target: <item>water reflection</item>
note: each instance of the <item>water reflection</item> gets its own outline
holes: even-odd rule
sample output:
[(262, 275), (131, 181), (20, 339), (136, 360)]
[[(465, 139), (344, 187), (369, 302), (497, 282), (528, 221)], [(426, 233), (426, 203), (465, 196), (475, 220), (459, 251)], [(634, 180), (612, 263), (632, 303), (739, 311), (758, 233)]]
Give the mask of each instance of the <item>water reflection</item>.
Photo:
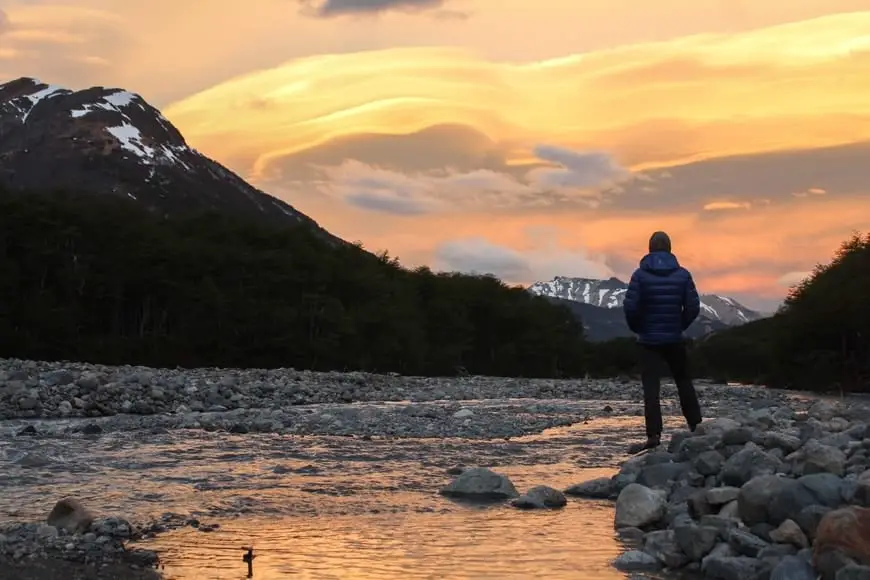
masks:
[(413, 513), (321, 518), (247, 519), (228, 522), (218, 531), (206, 534), (187, 529), (162, 536), (151, 543), (163, 553), (166, 578), (178, 580), (203, 579), (225, 580), (246, 578), (247, 565), (242, 561), (243, 545), (253, 545), (255, 549), (254, 578), (259, 580), (298, 579), (475, 579), (543, 578), (554, 579), (608, 579), (625, 578), (608, 565), (620, 550), (612, 532), (612, 506), (601, 502), (571, 502), (564, 510), (557, 512), (519, 512), (503, 507), (480, 509), (467, 508), (446, 513)]
[[(562, 510), (551, 512), (523, 512), (502, 504), (485, 508), (462, 506), (439, 496), (437, 490), (449, 481), (448, 467), (485, 465), (509, 476), (520, 491), (541, 483), (559, 489), (595, 477), (612, 475), (629, 439), (643, 437), (641, 417), (616, 417), (594, 420), (511, 440), (409, 439), (226, 434), (179, 430), (116, 432), (93, 438), (67, 432), (35, 437), (0, 436), (0, 518), (30, 521), (43, 519), (59, 496), (74, 495), (98, 513), (119, 515), (134, 521), (153, 520), (165, 512), (176, 512), (219, 527), (211, 533), (188, 527), (162, 534), (144, 543), (160, 552), (167, 577), (177, 580), (244, 579), (243, 546), (255, 546), (254, 578), (265, 580), (284, 578), (452, 578), (500, 578), (596, 579), (625, 578), (609, 566), (621, 549), (613, 533), (613, 506), (606, 502), (572, 501)], [(668, 426), (679, 427), (679, 418), (668, 418)]]

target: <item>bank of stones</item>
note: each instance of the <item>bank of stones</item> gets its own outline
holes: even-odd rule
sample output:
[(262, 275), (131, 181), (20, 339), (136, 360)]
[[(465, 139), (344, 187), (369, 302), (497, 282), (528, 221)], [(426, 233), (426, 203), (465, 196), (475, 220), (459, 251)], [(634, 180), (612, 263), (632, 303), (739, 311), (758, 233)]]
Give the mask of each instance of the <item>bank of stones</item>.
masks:
[[(485, 377), (408, 377), (386, 374), (295, 371), (291, 369), (158, 369), (128, 366), (110, 366), (60, 362), (43, 362), (0, 359), (0, 419), (113, 416), (118, 414), (139, 415), (196, 412), (220, 412), (239, 409), (279, 409), (302, 405), (362, 402), (409, 401), (420, 403), (436, 401), (463, 401), (485, 399), (550, 399), (618, 401), (635, 404), (638, 399), (637, 381), (628, 378), (607, 380), (562, 380)], [(783, 396), (757, 389), (736, 389), (727, 386), (701, 383), (698, 388), (703, 399), (727, 406), (731, 400), (781, 400)], [(665, 385), (665, 398), (673, 397), (673, 388)]]
[(128, 543), (141, 537), (144, 531), (120, 517), (96, 517), (76, 500), (72, 498), (65, 498), (59, 501), (43, 522), (5, 524), (0, 527), (0, 560), (21, 563), (55, 560), (94, 565), (98, 567), (122, 564), (132, 570), (153, 568), (158, 561), (156, 552), (140, 549), (130, 549)]
[(802, 414), (785, 405), (772, 405), (729, 417), (705, 421), (695, 433), (676, 432), (666, 447), (628, 460), (614, 477), (585, 482), (565, 490), (568, 495), (616, 499), (615, 527), (630, 549), (614, 562), (620, 570), (689, 570), (715, 580), (841, 580), (870, 578), (870, 484), (870, 410), (865, 405), (818, 401)]

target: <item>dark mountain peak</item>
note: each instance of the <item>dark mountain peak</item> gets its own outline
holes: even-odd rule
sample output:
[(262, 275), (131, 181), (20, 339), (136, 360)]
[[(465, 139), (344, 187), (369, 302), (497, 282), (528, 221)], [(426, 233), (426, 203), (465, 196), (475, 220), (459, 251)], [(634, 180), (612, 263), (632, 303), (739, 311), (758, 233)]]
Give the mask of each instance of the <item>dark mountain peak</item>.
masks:
[(31, 191), (62, 189), (125, 196), (145, 205), (149, 210), (166, 215), (189, 211), (215, 210), (224, 213), (242, 214), (273, 223), (311, 226), (326, 236), (331, 237), (312, 220), (286, 203), (259, 190), (228, 169), (188, 146), (182, 134), (154, 107), (137, 94), (123, 89), (98, 86), (76, 91), (24, 77), (0, 85), (0, 188)]

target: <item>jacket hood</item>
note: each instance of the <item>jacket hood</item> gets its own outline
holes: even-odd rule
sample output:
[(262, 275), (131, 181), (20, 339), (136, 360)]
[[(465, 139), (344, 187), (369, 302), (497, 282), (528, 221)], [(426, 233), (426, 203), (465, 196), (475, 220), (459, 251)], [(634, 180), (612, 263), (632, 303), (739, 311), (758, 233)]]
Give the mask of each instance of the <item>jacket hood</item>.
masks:
[(656, 251), (648, 254), (641, 259), (640, 264), (640, 268), (656, 275), (667, 275), (681, 267), (676, 257), (672, 253), (663, 251)]

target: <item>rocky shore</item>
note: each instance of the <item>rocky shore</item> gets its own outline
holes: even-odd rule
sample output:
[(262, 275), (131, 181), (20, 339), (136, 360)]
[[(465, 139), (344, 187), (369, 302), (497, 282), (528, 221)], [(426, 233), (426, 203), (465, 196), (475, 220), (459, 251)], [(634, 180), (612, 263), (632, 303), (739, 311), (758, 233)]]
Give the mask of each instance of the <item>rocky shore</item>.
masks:
[(44, 523), (21, 523), (0, 525), (0, 577), (47, 580), (51, 578), (76, 579), (118, 578), (143, 580), (159, 578), (154, 569), (158, 560), (156, 552), (139, 549), (128, 549), (127, 543), (140, 537), (147, 532), (118, 517), (96, 517), (74, 498), (66, 498), (57, 502)]
[[(0, 419), (103, 417), (121, 414), (147, 416), (164, 414), (211, 413), (265, 409), (278, 410), (307, 405), (408, 401), (416, 403), (497, 399), (556, 399), (580, 401), (621, 401), (636, 403), (640, 400), (638, 381), (630, 378), (561, 380), (471, 376), (461, 377), (410, 377), (386, 374), (296, 371), (292, 369), (162, 369), (127, 366), (110, 366), (63, 362), (46, 362), (0, 359)], [(784, 396), (760, 389), (741, 389), (701, 381), (697, 387), (709, 410), (715, 413), (719, 406), (729, 409), (733, 402), (742, 406), (754, 402), (784, 400)], [(665, 384), (663, 397), (671, 397), (673, 389)], [(461, 408), (453, 405), (453, 413)]]
[(819, 401), (802, 413), (784, 405), (758, 408), (750, 412), (704, 421), (695, 433), (677, 432), (666, 447), (626, 461), (616, 476), (576, 485), (572, 491), (579, 496), (616, 499), (615, 529), (633, 548), (615, 560), (615, 567), (628, 572), (688, 570), (714, 580), (870, 580), (870, 410), (865, 405)]
[[(559, 492), (542, 481), (520, 493), (508, 479), (483, 467), (456, 470), (453, 481), (440, 490), (444, 497), (509, 501), (517, 509), (561, 509), (569, 496), (615, 500), (618, 533), (634, 547), (614, 563), (622, 570), (691, 570), (716, 579), (806, 580), (814, 567), (845, 568), (838, 576), (823, 572), (823, 579), (858, 579), (864, 571), (849, 561), (870, 564), (852, 551), (841, 557), (813, 555), (829, 541), (817, 537), (826, 516), (844, 505), (870, 505), (870, 428), (870, 408), (811, 401), (773, 391), (699, 382), (698, 388), (708, 419), (694, 434), (676, 433), (667, 448), (627, 460), (616, 477), (577, 484)], [(359, 438), (508, 439), (599, 418), (642, 415), (639, 384), (634, 379), (588, 380), (544, 380), (483, 377), (426, 378), (362, 373), (320, 373), (282, 369), (162, 369), (8, 360), (0, 362), (0, 432), (19, 441), (98, 437), (104, 433), (194, 429), (240, 435), (251, 433), (341, 436)], [(17, 569), (16, 578), (154, 578), (154, 552), (128, 550), (127, 542), (188, 522), (158, 522), (136, 525), (122, 519), (90, 517), (84, 527), (60, 525), (50, 516), (43, 522), (0, 526), (0, 577)], [(50, 460), (29, 450), (9, 459), (20, 466), (38, 468)], [(674, 386), (663, 385), (665, 415), (679, 415)], [(842, 531), (842, 517), (832, 529)]]

